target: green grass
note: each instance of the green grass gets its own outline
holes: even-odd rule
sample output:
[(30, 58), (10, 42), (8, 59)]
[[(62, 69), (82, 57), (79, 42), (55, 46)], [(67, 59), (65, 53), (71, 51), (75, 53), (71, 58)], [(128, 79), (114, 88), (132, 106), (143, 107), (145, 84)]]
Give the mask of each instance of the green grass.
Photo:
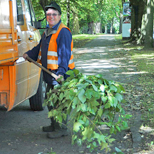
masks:
[[(138, 80), (140, 85), (142, 89), (140, 91), (133, 91), (137, 88), (133, 89), (133, 88), (129, 90), (134, 92), (131, 93), (137, 93), (139, 96), (140, 94), (140, 111), (142, 112), (142, 116), (144, 123), (144, 124), (149, 126), (154, 127), (154, 115), (153, 117), (154, 111), (154, 52), (153, 48), (151, 49), (145, 49), (144, 46), (140, 46), (131, 44), (131, 42), (125, 41), (123, 41), (121, 35), (115, 37), (115, 39), (123, 42), (123, 44), (121, 44), (121, 48), (128, 51), (127, 54), (132, 57), (131, 58), (136, 66), (137, 70), (140, 74)], [(136, 104), (131, 104), (134, 105)]]
[(116, 36), (115, 34), (115, 39), (118, 40), (122, 40), (122, 34), (117, 34)]
[(153, 50), (139, 49), (141, 50), (135, 50), (131, 51), (131, 56), (133, 60), (136, 64), (138, 72), (140, 72), (141, 73), (139, 79), (139, 81), (142, 87), (141, 100), (140, 99), (141, 104), (143, 119), (145, 122), (147, 124), (153, 127), (154, 127), (154, 115), (153, 117), (154, 109), (154, 55)]
[(85, 44), (98, 37), (99, 35), (85, 34), (79, 34), (77, 35), (73, 35), (74, 48), (80, 48), (84, 46)]

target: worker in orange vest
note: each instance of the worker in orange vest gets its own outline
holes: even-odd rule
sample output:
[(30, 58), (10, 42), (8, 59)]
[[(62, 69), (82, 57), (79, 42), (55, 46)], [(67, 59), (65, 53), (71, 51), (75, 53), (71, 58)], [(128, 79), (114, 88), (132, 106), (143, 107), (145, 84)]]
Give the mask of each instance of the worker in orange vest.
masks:
[[(58, 76), (56, 79), (44, 71), (43, 72), (44, 81), (47, 83), (46, 93), (50, 91), (49, 90), (54, 88), (54, 86), (58, 84), (57, 79), (61, 77), (62, 75), (65, 80), (68, 76), (65, 73), (69, 70), (71, 70), (75, 68), (74, 60), (73, 59), (73, 52), (72, 54), (73, 48), (73, 44), (72, 35), (70, 29), (64, 25), (61, 21), (61, 9), (59, 5), (55, 2), (51, 2), (51, 4), (45, 7), (46, 11), (46, 17), (48, 24), (46, 28), (38, 45), (24, 54), (23, 56), (26, 60), (27, 55), (31, 58), (36, 61), (41, 62), (42, 66), (43, 66)], [(55, 128), (57, 124), (53, 118), (51, 118), (51, 123), (49, 126), (43, 127), (42, 131), (47, 132), (47, 137), (49, 138), (54, 138), (63, 136), (67, 135), (67, 129), (60, 129), (60, 127)], [(54, 107), (50, 106), (48, 107), (49, 111)]]

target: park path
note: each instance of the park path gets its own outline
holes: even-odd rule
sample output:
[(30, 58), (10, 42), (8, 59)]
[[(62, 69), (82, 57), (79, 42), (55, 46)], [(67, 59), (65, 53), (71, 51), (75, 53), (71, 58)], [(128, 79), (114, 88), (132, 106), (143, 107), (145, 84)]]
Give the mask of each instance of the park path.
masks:
[(136, 71), (136, 67), (131, 59), (131, 57), (127, 54), (127, 50), (123, 50), (119, 44), (119, 42), (114, 39), (115, 35), (103, 35), (86, 44), (83, 48), (76, 49), (74, 52), (75, 54), (75, 64), (77, 69), (81, 70), (81, 72), (87, 74), (91, 75), (96, 74), (102, 74), (104, 78), (111, 80), (114, 80), (123, 83), (129, 83), (136, 82), (137, 76), (138, 76), (138, 72)]

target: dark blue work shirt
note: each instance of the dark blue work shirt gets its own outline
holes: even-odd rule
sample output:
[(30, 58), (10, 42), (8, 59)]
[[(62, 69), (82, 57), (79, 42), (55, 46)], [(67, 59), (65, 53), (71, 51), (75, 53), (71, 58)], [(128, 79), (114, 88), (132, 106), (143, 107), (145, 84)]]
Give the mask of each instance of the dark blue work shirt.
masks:
[[(68, 65), (71, 55), (71, 49), (72, 35), (70, 31), (66, 28), (62, 28), (60, 32), (56, 41), (57, 41), (57, 46), (58, 62), (58, 66), (59, 66), (57, 70), (51, 71), (57, 75), (63, 75), (65, 80), (67, 77), (67, 75), (65, 73), (69, 70)], [(47, 68), (47, 55), (49, 43), (51, 38), (52, 34), (48, 36), (44, 35), (46, 34), (44, 33), (38, 45), (33, 48), (33, 49), (28, 51), (27, 53), (29, 57), (36, 61), (38, 59), (38, 55), (40, 50), (40, 45), (41, 47), (41, 62), (43, 67)], [(55, 85), (58, 84), (56, 80), (50, 75), (44, 71), (43, 70), (43, 75), (45, 82), (51, 85)], [(53, 27), (52, 28), (53, 30), (57, 30), (61, 21)], [(49, 28), (49, 26), (46, 27)]]

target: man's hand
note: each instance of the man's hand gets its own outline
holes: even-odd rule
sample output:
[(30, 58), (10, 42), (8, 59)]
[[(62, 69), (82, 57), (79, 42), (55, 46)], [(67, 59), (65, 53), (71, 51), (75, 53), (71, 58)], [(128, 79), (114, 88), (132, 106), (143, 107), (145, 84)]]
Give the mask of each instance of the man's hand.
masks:
[(62, 75), (58, 75), (57, 78), (54, 78), (59, 82), (60, 82), (64, 81), (64, 77)]
[(25, 54), (24, 52), (23, 57), (26, 61), (28, 56), (26, 53)]

